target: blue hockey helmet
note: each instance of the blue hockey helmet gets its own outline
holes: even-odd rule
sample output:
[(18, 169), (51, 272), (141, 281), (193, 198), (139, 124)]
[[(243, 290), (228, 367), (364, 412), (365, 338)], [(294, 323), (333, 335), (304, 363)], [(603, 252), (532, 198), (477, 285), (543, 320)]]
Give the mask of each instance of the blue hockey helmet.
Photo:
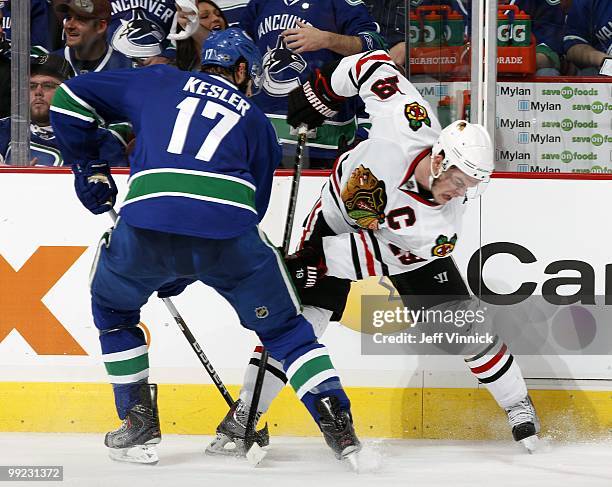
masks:
[(241, 29), (235, 27), (224, 30), (212, 31), (203, 44), (201, 54), (201, 66), (215, 65), (230, 69), (232, 69), (242, 57), (247, 63), (247, 71), (253, 83), (254, 93), (260, 90), (263, 79), (262, 57), (257, 46)]

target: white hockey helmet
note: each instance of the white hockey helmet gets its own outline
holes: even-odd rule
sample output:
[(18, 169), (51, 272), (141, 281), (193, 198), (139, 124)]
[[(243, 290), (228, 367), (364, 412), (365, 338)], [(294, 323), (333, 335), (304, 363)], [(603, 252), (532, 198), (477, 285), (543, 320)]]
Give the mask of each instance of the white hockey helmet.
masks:
[(432, 149), (432, 155), (437, 155), (443, 152), (444, 156), (440, 172), (432, 175), (435, 179), (443, 172), (454, 166), (460, 169), (463, 173), (480, 181), (487, 183), (494, 168), (493, 148), (490, 136), (482, 125), (470, 123), (461, 119), (454, 122), (442, 130)]

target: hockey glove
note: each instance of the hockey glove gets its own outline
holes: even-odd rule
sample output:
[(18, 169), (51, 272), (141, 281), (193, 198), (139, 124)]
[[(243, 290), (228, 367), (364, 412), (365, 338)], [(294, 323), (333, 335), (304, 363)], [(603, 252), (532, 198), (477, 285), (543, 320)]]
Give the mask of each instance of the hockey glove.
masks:
[(313, 247), (304, 247), (304, 248), (285, 258), (285, 264), (292, 278), (293, 282), (297, 289), (306, 289), (315, 286), (318, 281), (326, 274), (327, 270), (323, 256), (316, 251)]
[(179, 278), (174, 281), (165, 284), (158, 290), (157, 295), (160, 299), (176, 296), (183, 292), (187, 286), (195, 282), (195, 279), (183, 278)]
[(100, 214), (109, 211), (114, 205), (117, 194), (117, 188), (111, 175), (109, 163), (102, 161), (90, 161), (86, 163), (76, 163), (72, 165), (72, 170), (75, 176), (75, 188), (78, 198), (85, 207), (94, 214)]
[(302, 86), (291, 91), (288, 96), (288, 107), (287, 122), (292, 126), (296, 128), (302, 124), (307, 125), (308, 129), (312, 129), (321, 126), (324, 120), (335, 116), (345, 98), (334, 93), (331, 87), (331, 76), (338, 63), (332, 64), (327, 64), (320, 69), (316, 68), (314, 72)]

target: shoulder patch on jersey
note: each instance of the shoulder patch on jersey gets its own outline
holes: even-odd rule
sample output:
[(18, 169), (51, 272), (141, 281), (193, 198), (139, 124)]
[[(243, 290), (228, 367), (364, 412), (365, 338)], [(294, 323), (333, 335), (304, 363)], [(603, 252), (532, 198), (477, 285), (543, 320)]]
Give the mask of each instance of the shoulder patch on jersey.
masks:
[(346, 185), (341, 194), (347, 213), (360, 227), (375, 230), (385, 221), (385, 215), (384, 211), (387, 203), (387, 198), (384, 181), (379, 180), (370, 170), (362, 165), (361, 165), (352, 172)]
[(365, 3), (361, 0), (345, 0), (346, 3), (351, 6), (357, 6)]
[(416, 102), (414, 102), (405, 105), (404, 113), (409, 123), (410, 128), (414, 131), (418, 131), (424, 124), (431, 128), (431, 120), (425, 107)]
[(444, 235), (439, 235), (436, 241), (436, 245), (432, 249), (432, 256), (437, 257), (445, 257), (451, 253), (454, 249), (457, 239), (457, 234), (455, 234), (449, 239)]
[(560, 4), (560, 0), (546, 0), (546, 2), (550, 5), (558, 5)]

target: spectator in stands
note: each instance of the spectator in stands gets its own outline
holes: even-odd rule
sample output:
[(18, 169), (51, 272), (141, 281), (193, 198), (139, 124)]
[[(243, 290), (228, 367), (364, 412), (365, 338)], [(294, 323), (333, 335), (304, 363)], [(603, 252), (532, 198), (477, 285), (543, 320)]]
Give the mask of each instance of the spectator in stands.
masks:
[(66, 59), (69, 63), (76, 75), (82, 74), (91, 71), (101, 71), (128, 67), (132, 67), (133, 63), (129, 58), (112, 48), (107, 41), (107, 34), (108, 24), (111, 12), (111, 6), (109, 0), (53, 0), (55, 12), (63, 19), (66, 47), (53, 53)]
[[(63, 160), (57, 145), (49, 117), (50, 104), (57, 88), (63, 81), (74, 74), (70, 66), (63, 58), (51, 55), (32, 58), (31, 64), (30, 87), (30, 111), (31, 119), (30, 132), (31, 142), (30, 147), (32, 159), (29, 165), (56, 166), (63, 166)], [(127, 160), (125, 154), (125, 145), (120, 137), (114, 130), (98, 129), (98, 145), (100, 149), (100, 158), (109, 161), (113, 166), (127, 165)], [(0, 164), (11, 164), (10, 150), (11, 128), (10, 118), (2, 118), (0, 122)]]
[(9, 116), (10, 112), (11, 97), (10, 86), (10, 43), (6, 40), (2, 25), (3, 12), (0, 9), (0, 119)]
[(157, 0), (153, 2), (138, 2), (139, 7), (134, 7), (134, 2), (124, 1), (111, 1), (111, 19), (107, 33), (107, 39), (113, 48), (130, 58), (137, 60), (138, 64), (142, 66), (163, 63), (167, 63), (175, 58), (176, 53), (167, 37), (170, 32), (176, 9), (174, 0)]
[[(292, 166), (295, 155), (296, 132), (286, 122), (287, 94), (307, 79), (312, 70), (319, 69), (327, 63), (347, 55), (386, 47), (378, 31), (378, 26), (372, 19), (363, 3), (343, 0), (331, 0), (324, 3), (288, 1), (251, 0), (246, 7), (240, 25), (255, 41), (263, 56), (264, 65), (263, 91), (253, 97), (256, 104), (268, 115), (283, 145), (283, 165)], [(338, 148), (350, 144), (354, 140), (356, 129), (355, 113), (357, 109), (356, 100), (352, 106), (348, 105), (337, 115), (309, 135), (307, 151), (311, 167), (331, 167), (338, 154)]]
[[(199, 28), (190, 38), (176, 42), (177, 57), (176, 62), (178, 68), (182, 70), (191, 70), (200, 68), (200, 56), (201, 46), (212, 30), (225, 30), (228, 26), (228, 22), (224, 14), (217, 4), (210, 0), (198, 0), (197, 6), (199, 13)], [(188, 20), (189, 13), (177, 8), (178, 23), (182, 29), (184, 28)]]
[(566, 21), (565, 34), (563, 40), (563, 46), (567, 60), (579, 68), (578, 75), (597, 75), (605, 58), (612, 58), (612, 0), (573, 0)]
[[(30, 18), (30, 35), (33, 54), (40, 55), (47, 53), (51, 46), (50, 42), (49, 27), (48, 5), (47, 0), (30, 0), (31, 5)], [(11, 26), (12, 22), (11, 13), (11, 0), (0, 1), (0, 9), (2, 12), (2, 26), (7, 40), (10, 44), (11, 36)]]

